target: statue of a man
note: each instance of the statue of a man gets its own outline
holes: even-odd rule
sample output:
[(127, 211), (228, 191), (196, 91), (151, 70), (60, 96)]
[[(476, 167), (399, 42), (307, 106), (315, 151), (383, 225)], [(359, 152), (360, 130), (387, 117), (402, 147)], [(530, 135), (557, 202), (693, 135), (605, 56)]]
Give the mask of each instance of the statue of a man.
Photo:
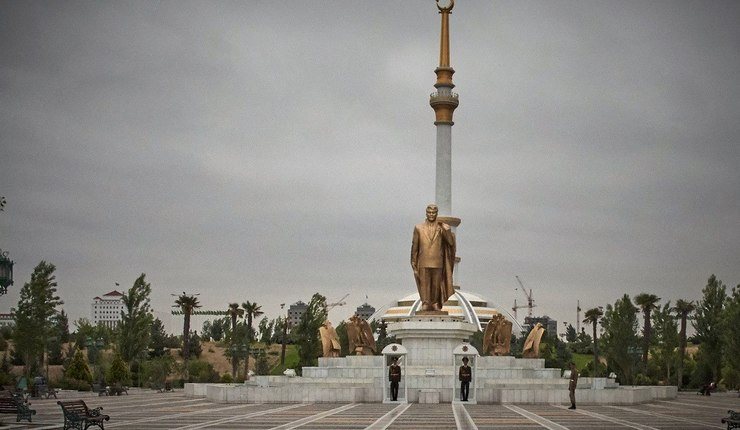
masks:
[(438, 207), (432, 203), (426, 207), (426, 221), (415, 226), (411, 251), (411, 264), (422, 304), (421, 311), (441, 311), (443, 305), (454, 293), (452, 278), (455, 260), (455, 237), (449, 225), (437, 221)]
[(322, 326), (319, 329), (322, 345), (323, 357), (340, 357), (341, 345), (336, 331), (329, 320), (326, 320)]

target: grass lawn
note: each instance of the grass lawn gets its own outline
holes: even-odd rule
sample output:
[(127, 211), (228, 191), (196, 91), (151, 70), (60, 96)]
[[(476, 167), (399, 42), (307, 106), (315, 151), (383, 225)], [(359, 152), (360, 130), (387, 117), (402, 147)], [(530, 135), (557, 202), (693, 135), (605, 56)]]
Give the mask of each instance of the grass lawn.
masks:
[(572, 356), (577, 368), (579, 372), (586, 367), (589, 363), (593, 361), (593, 355), (591, 354), (581, 354), (573, 353)]
[(272, 368), (270, 372), (271, 375), (282, 375), (284, 370), (288, 368), (293, 368), (297, 367), (299, 360), (298, 353), (297, 349), (295, 345), (286, 345), (285, 366), (281, 365), (279, 361), (279, 355), (278, 357), (278, 361), (275, 367)]

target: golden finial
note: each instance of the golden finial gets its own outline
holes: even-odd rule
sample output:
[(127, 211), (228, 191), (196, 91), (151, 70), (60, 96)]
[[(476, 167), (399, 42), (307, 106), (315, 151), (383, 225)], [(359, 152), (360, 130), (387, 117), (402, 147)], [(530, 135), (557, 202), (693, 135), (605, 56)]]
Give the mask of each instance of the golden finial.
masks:
[(440, 13), (446, 12), (448, 13), (453, 9), (454, 5), (454, 0), (436, 0), (437, 6), (440, 11)]

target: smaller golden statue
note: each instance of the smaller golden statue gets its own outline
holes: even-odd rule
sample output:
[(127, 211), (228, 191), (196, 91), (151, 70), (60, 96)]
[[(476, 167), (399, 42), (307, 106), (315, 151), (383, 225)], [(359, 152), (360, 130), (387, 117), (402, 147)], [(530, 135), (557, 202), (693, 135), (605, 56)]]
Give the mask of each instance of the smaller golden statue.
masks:
[(510, 355), (510, 351), (512, 330), (512, 323), (500, 314), (496, 314), (489, 322), (486, 327), (483, 339), (483, 353), (498, 356)]
[(330, 321), (326, 320), (322, 326), (319, 329), (322, 345), (323, 357), (340, 357), (341, 345), (336, 331)]
[(350, 355), (374, 355), (376, 351), (376, 345), (372, 330), (367, 321), (355, 314), (351, 317), (347, 323), (347, 331)]
[(524, 344), (522, 358), (539, 358), (539, 348), (540, 342), (545, 330), (542, 326), (541, 323), (537, 323), (532, 329), (526, 339)]

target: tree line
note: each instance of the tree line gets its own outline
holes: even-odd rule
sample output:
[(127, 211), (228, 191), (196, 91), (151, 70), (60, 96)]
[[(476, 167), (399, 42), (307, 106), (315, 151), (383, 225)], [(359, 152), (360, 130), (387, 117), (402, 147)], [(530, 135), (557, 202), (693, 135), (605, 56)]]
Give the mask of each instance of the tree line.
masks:
[[(662, 298), (650, 293), (641, 293), (632, 298), (626, 293), (612, 304), (587, 310), (583, 322), (591, 327), (591, 335), (584, 330), (578, 334), (571, 324), (566, 328), (566, 341), (572, 351), (593, 354), (593, 360), (584, 370), (587, 375), (605, 376), (614, 373), (622, 384), (668, 384), (683, 387), (698, 387), (710, 382), (719, 383), (730, 389), (740, 388), (740, 284), (730, 290), (713, 274), (703, 288), (701, 298), (695, 301), (683, 299), (661, 303)], [(687, 329), (689, 322), (696, 332), (691, 338), (687, 337)], [(599, 338), (597, 331), (599, 325), (602, 333)], [(693, 353), (688, 353), (689, 345)]]

